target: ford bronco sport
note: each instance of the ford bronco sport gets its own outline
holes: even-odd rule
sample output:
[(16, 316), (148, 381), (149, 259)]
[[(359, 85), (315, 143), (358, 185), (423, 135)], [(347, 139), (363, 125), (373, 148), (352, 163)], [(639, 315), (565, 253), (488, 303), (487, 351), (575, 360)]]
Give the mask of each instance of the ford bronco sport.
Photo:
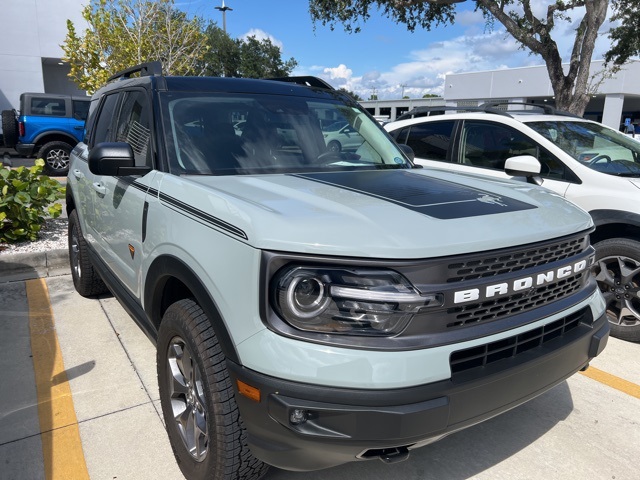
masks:
[[(470, 111), (434, 116), (422, 116), (435, 109), (422, 107), (404, 120), (389, 123), (384, 126), (399, 143), (409, 145), (415, 152), (417, 163), (432, 168), (510, 178), (515, 176), (506, 169), (505, 159), (512, 157), (528, 155), (537, 164), (540, 184), (574, 202), (592, 215), (596, 228), (590, 238), (596, 250), (595, 274), (606, 301), (612, 336), (631, 341), (640, 341), (640, 142), (601, 124), (558, 111), (545, 105), (489, 103)], [(459, 109), (452, 107), (437, 107), (438, 113)]]
[(6, 147), (13, 148), (21, 155), (28, 157), (35, 155), (45, 161), (45, 172), (52, 176), (61, 176), (67, 174), (69, 165), (69, 155), (72, 149), (82, 138), (90, 101), (89, 97), (81, 97), (59, 94), (35, 93), (23, 93), (20, 97), (20, 110), (19, 114), (11, 110), (2, 111), (3, 140)]
[[(609, 330), (603, 298), (590, 271), (595, 256), (589, 240), (593, 219), (568, 201), (535, 185), (415, 168), (408, 156), (359, 105), (320, 80), (309, 77), (272, 80), (162, 76), (160, 64), (150, 62), (118, 73), (92, 97), (86, 137), (72, 152), (67, 191), (70, 261), (74, 284), (80, 295), (91, 296), (110, 290), (156, 344), (159, 390), (166, 427), (177, 462), (186, 478), (258, 479), (270, 465), (303, 472), (371, 458), (391, 462), (407, 459), (410, 451), (512, 408), (548, 390), (581, 369), (606, 346)], [(354, 152), (327, 149), (320, 124), (347, 122), (364, 140)]]

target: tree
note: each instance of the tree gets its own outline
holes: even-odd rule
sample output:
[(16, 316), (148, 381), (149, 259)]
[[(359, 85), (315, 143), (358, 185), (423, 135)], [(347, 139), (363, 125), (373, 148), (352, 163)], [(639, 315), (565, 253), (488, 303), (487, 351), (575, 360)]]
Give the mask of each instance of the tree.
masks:
[(356, 101), (363, 101), (363, 100), (359, 95), (352, 91), (345, 89), (347, 88), (341, 87), (337, 89), (339, 90), (338, 91), (342, 92), (348, 95)]
[(70, 63), (70, 76), (80, 88), (91, 93), (105, 83), (110, 76), (118, 71), (143, 62), (158, 60), (162, 62), (164, 73), (172, 75), (189, 75), (202, 73), (198, 68), (202, 63), (202, 58), (207, 48), (203, 19), (196, 17), (189, 19), (185, 13), (175, 9), (174, 0), (92, 0), (83, 10), (83, 16), (89, 25), (83, 35), (79, 35), (71, 21), (67, 22), (67, 35), (63, 45), (64, 59)]
[(206, 75), (217, 76), (255, 78), (280, 77), (288, 76), (298, 64), (294, 57), (286, 61), (282, 60), (280, 48), (269, 39), (258, 40), (254, 35), (243, 39), (233, 39), (214, 23), (210, 23), (205, 31), (209, 48), (204, 57), (204, 67)]
[[(590, 67), (599, 30), (606, 18), (609, 0), (557, 0), (549, 3), (544, 16), (537, 17), (532, 10), (532, 0), (473, 0), (486, 19), (487, 25), (491, 30), (496, 21), (502, 24), (506, 30), (524, 49), (541, 56), (546, 65), (558, 108), (582, 115), (589, 101)], [(411, 32), (420, 27), (429, 30), (432, 26), (455, 23), (456, 4), (466, 0), (310, 0), (310, 12), (313, 20), (334, 28), (336, 23), (342, 23), (346, 31), (356, 33), (360, 30), (359, 21), (366, 22), (375, 6), (384, 15), (406, 25)], [(566, 71), (563, 66), (563, 61), (553, 36), (557, 21), (570, 19), (570, 15), (580, 15), (579, 7), (584, 9), (584, 13), (577, 23), (575, 39)], [(612, 4), (619, 14), (626, 0), (612, 0)], [(638, 31), (629, 30), (629, 35)]]
[(272, 43), (270, 39), (258, 40), (255, 36), (251, 36), (242, 41), (239, 41), (240, 51), (240, 65), (238, 73), (238, 77), (253, 78), (282, 77), (288, 76), (297, 65), (297, 61), (292, 58), (284, 62), (281, 57), (281, 52), (280, 48)]
[(640, 28), (640, 3), (626, 0), (612, 0), (611, 3), (615, 12), (611, 21), (619, 21), (620, 25), (614, 28), (609, 31), (609, 37), (612, 41), (612, 45), (610, 49), (604, 56), (605, 62), (613, 64), (613, 68), (617, 69), (632, 57), (640, 55), (640, 37), (637, 32)]
[(207, 38), (208, 49), (204, 56), (204, 69), (205, 75), (214, 76), (237, 77), (240, 66), (240, 61), (241, 53), (239, 43), (228, 35), (224, 30), (220, 28), (214, 23), (210, 23), (207, 27), (205, 31)]
[(438, 98), (441, 96), (436, 94), (427, 93), (422, 96), (422, 98)]

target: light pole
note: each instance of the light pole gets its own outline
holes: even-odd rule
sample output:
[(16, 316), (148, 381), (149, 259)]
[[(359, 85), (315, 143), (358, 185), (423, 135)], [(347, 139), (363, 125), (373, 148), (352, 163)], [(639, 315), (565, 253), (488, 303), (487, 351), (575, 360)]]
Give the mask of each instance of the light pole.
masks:
[(226, 6), (224, 0), (222, 0), (222, 6), (216, 7), (214, 8), (222, 12), (223, 20), (223, 30), (226, 34), (226, 12), (228, 11), (232, 11), (233, 9), (229, 7)]

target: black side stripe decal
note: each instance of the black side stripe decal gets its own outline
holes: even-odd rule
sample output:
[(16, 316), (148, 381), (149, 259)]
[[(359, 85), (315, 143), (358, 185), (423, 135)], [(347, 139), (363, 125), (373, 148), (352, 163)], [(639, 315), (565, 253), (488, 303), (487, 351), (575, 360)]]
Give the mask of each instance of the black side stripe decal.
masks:
[(147, 193), (151, 196), (157, 197), (163, 202), (180, 213), (187, 214), (195, 217), (202, 222), (248, 241), (248, 236), (244, 231), (237, 227), (208, 213), (193, 207), (153, 188), (148, 187), (137, 182), (134, 182), (130, 185), (137, 189)]
[(195, 208), (168, 195), (161, 192), (159, 194), (160, 201), (165, 203), (177, 210), (189, 214), (210, 225), (246, 240), (249, 240), (245, 232), (237, 227), (207, 213), (201, 210)]

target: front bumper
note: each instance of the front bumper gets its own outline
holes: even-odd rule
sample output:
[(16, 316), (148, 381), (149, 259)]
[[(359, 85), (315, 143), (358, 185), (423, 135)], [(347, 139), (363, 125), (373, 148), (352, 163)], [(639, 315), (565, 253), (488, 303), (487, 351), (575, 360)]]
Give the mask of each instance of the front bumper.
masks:
[[(326, 468), (360, 459), (379, 458), (388, 461), (406, 458), (408, 451), (435, 441), (446, 435), (490, 418), (519, 405), (541, 394), (587, 366), (590, 360), (603, 350), (608, 340), (609, 325), (605, 314), (594, 321), (581, 322), (571, 330), (508, 358), (503, 358), (454, 374), (451, 379), (409, 388), (377, 390), (334, 388), (288, 381), (261, 374), (230, 362), (228, 366), (234, 381), (237, 402), (248, 433), (248, 441), (253, 454), (267, 463), (283, 469), (305, 471)], [(237, 379), (261, 390), (261, 401), (257, 402), (237, 393)], [(306, 420), (300, 423), (290, 421), (301, 411)], [(585, 315), (592, 315), (587, 307)]]

